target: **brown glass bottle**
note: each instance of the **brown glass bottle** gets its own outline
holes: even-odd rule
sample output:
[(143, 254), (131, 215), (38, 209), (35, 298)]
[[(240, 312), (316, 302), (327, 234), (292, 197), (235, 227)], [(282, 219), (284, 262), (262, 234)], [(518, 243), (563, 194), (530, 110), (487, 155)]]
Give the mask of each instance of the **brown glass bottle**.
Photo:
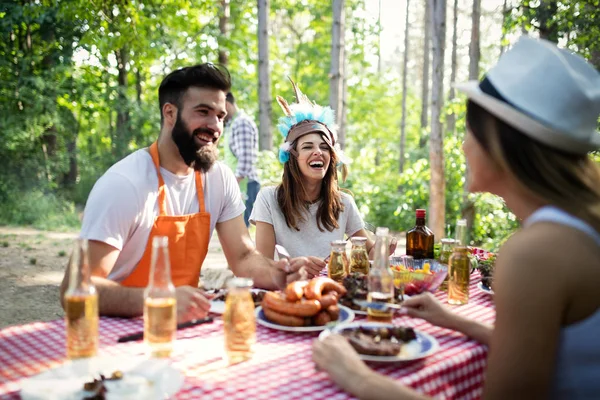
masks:
[(414, 259), (434, 259), (434, 233), (425, 224), (426, 211), (423, 209), (416, 209), (416, 223), (414, 227), (407, 232), (406, 241), (406, 254), (413, 256)]

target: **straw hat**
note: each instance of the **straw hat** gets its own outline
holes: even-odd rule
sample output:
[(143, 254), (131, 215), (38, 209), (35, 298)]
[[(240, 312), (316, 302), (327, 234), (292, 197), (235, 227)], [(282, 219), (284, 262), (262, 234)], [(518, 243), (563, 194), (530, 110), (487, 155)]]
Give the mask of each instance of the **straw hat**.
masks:
[(513, 47), (502, 56), (497, 64), (487, 74), (481, 82), (472, 81), (456, 85), (457, 89), (466, 93), (469, 98), (503, 121), (530, 137), (547, 145), (567, 152), (583, 154), (600, 147), (600, 133), (596, 131), (600, 112), (600, 74), (582, 58), (566, 50), (560, 49), (550, 42), (523, 36)]

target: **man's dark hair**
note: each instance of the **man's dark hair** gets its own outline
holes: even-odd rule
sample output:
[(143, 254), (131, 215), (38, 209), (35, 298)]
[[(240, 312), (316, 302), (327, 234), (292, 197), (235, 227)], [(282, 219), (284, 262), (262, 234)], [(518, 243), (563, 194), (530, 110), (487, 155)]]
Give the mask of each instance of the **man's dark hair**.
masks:
[(168, 74), (161, 83), (159, 89), (159, 105), (161, 112), (161, 123), (162, 121), (162, 109), (165, 103), (170, 103), (180, 107), (181, 96), (191, 87), (208, 88), (229, 92), (231, 85), (231, 78), (227, 69), (223, 66), (210, 63), (204, 63), (188, 67), (178, 69)]
[(232, 93), (230, 92), (229, 91), (226, 95), (226, 101), (232, 104), (235, 104), (235, 99)]

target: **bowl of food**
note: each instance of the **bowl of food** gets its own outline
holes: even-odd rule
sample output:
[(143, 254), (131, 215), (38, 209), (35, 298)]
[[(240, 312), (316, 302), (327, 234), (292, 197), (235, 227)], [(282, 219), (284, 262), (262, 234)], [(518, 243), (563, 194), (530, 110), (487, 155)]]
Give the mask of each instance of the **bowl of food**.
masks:
[(432, 259), (424, 259), (420, 260), (415, 260), (412, 267), (401, 264), (391, 266), (394, 276), (394, 286), (401, 291), (403, 288), (404, 294), (411, 296), (422, 293), (426, 291), (435, 292), (444, 280), (448, 273), (448, 269), (446, 265)]

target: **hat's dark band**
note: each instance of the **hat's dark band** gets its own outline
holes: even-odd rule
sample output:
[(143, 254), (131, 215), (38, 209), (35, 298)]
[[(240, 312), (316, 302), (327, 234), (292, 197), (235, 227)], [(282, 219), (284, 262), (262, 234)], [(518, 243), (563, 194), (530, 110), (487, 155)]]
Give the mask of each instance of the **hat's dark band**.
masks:
[(543, 125), (545, 124), (536, 117), (536, 116), (516, 105), (507, 99), (499, 93), (491, 82), (486, 75), (479, 85), (480, 90), (484, 93), (506, 104), (525, 115)]
[(513, 104), (508, 101), (499, 93), (491, 82), (486, 76), (479, 84), (479, 88), (480, 88), (482, 92), (499, 100), (510, 105), (511, 106), (516, 108)]

